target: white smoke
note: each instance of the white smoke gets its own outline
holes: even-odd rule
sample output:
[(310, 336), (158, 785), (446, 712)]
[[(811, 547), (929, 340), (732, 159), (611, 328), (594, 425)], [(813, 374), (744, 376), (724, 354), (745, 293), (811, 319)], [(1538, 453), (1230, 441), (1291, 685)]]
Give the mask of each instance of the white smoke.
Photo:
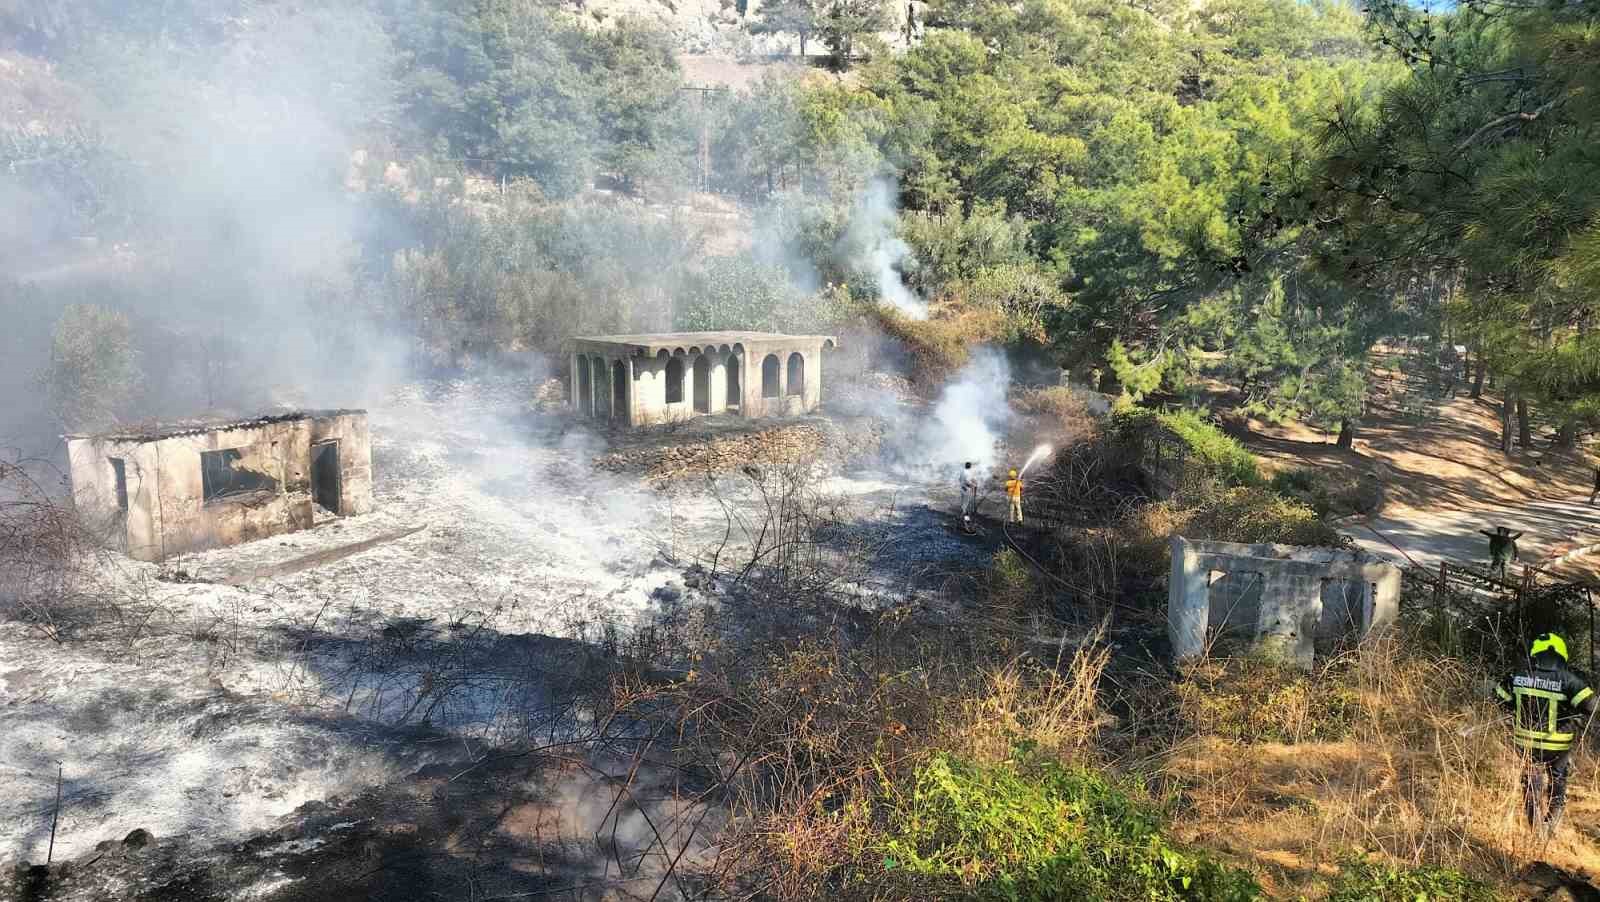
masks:
[(971, 461), (975, 468), (987, 473), (998, 464), (997, 443), (1003, 435), (1011, 415), (1006, 397), (1011, 379), (1009, 364), (1002, 353), (990, 347), (975, 348), (968, 362), (946, 384), (931, 408), (918, 408), (914, 412), (884, 398), (870, 411), (890, 422), (890, 435), (900, 436), (885, 449), (891, 468), (906, 477), (919, 480), (951, 477), (966, 462)]
[(871, 181), (857, 199), (846, 235), (855, 265), (874, 274), (882, 299), (910, 318), (923, 321), (927, 316), (927, 303), (904, 284), (900, 273), (915, 259), (911, 249), (897, 234), (896, 184), (889, 178), (878, 178)]

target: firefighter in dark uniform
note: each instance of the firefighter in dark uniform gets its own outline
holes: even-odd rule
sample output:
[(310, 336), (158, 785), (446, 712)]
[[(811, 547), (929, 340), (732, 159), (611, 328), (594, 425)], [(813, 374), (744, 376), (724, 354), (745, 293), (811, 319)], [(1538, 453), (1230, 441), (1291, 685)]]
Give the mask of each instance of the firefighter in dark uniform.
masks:
[[(1566, 787), (1572, 749), (1586, 715), (1593, 715), (1596, 706), (1594, 690), (1590, 687), (1587, 675), (1569, 668), (1567, 647), (1563, 637), (1554, 633), (1546, 633), (1533, 640), (1526, 665), (1506, 677), (1495, 691), (1503, 704), (1514, 712), (1513, 742), (1547, 771), (1549, 779), (1549, 806), (1546, 822), (1552, 826), (1558, 822), (1565, 803)], [(1529, 791), (1524, 776), (1524, 792)]]

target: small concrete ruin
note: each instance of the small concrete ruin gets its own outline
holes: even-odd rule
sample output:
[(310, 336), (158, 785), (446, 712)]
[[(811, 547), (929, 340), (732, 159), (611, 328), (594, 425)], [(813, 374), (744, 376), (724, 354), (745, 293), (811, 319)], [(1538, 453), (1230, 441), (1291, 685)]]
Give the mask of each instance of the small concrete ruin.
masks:
[(72, 492), (77, 512), (112, 544), (138, 560), (159, 561), (174, 555), (310, 528), (322, 516), (362, 514), (372, 510), (372, 468), (367, 416), (363, 409), (295, 412), (236, 421), (166, 424), (91, 435), (66, 435)]
[(1397, 567), (1358, 550), (1188, 540), (1174, 535), (1171, 544), (1172, 567), (1169, 585), (1168, 632), (1175, 659), (1207, 654), (1218, 642), (1240, 641), (1254, 651), (1310, 668), (1320, 645), (1324, 651), (1344, 641), (1358, 640), (1392, 623), (1397, 615), (1402, 572)]
[(636, 426), (680, 421), (699, 416), (729, 414), (751, 418), (796, 415), (811, 412), (820, 404), (823, 352), (836, 348), (835, 337), (754, 332), (687, 332), (679, 333), (585, 337), (571, 339), (571, 406), (578, 415)]

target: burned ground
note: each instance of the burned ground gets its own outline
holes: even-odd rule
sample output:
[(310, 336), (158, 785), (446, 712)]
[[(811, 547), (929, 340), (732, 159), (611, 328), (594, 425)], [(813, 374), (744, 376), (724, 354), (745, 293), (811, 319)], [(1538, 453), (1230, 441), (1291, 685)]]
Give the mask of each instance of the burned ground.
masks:
[[(636, 740), (610, 736), (604, 701), (619, 673), (666, 679), (718, 655), (748, 655), (799, 636), (851, 630), (856, 613), (895, 604), (947, 622), (992, 546), (954, 536), (945, 517), (955, 493), (876, 466), (870, 442), (851, 450), (852, 436), (882, 434), (821, 420), (804, 424), (830, 451), (801, 460), (780, 454), (730, 469), (704, 464), (684, 479), (646, 480), (593, 466), (608, 450), (604, 438), (527, 409), (528, 386), (459, 385), (403, 393), (372, 413), (376, 511), (326, 523), (308, 531), (148, 564), (113, 558), (95, 572), (101, 590), (138, 600), (139, 617), (97, 622), (69, 643), (50, 643), (26, 622), (0, 624), (0, 756), (0, 817), (17, 824), (0, 853), (13, 860), (43, 861), (50, 846), (58, 760), (64, 773), (53, 859), (77, 863), (48, 880), (55, 898), (330, 898), (459, 887), (540, 883), (553, 891), (595, 883), (597, 893), (624, 893), (637, 877), (639, 845), (668, 849), (652, 832), (684, 821), (686, 792), (630, 780), (636, 813), (605, 815), (629, 766), (646, 767)], [(712, 462), (776, 427), (755, 422), (745, 430), (674, 436), (673, 445)], [(148, 850), (100, 849), (138, 829), (158, 838)], [(632, 838), (597, 839), (623, 816)]]

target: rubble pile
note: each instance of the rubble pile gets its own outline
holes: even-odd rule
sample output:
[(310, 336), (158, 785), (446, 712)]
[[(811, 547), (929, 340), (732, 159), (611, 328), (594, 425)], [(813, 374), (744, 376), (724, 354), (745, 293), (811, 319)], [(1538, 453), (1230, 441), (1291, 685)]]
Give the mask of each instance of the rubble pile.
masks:
[(614, 451), (595, 458), (594, 467), (616, 473), (639, 473), (649, 479), (662, 481), (734, 470), (750, 464), (783, 464), (805, 462), (840, 464), (864, 455), (875, 454), (881, 445), (885, 427), (879, 421), (859, 421), (846, 426), (829, 421), (806, 421), (786, 424), (756, 431), (698, 438), (664, 446), (658, 445)]
[(912, 383), (903, 376), (880, 372), (870, 372), (848, 380), (838, 380), (828, 386), (824, 394), (824, 406), (831, 412), (852, 415), (883, 415), (898, 406), (915, 403), (918, 399)]
[(542, 413), (559, 412), (567, 408), (566, 390), (562, 382), (555, 378), (549, 378), (535, 387), (532, 394), (532, 405), (535, 410)]

